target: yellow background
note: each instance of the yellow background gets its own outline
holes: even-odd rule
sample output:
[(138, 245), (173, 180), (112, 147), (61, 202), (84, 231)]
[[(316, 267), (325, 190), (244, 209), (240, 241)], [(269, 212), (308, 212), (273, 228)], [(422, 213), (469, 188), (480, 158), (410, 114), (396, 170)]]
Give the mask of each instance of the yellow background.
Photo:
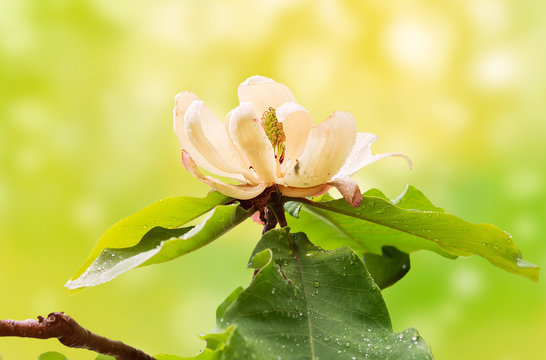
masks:
[[(363, 170), (355, 177), (363, 188), (378, 187), (394, 198), (408, 182), (423, 190), (434, 203), (471, 222), (491, 222), (512, 233), (526, 260), (543, 266), (546, 262), (546, 160), (546, 4), (543, 0), (303, 1), (275, 0), (233, 1), (117, 1), (9, 0), (0, 2), (0, 318), (23, 319), (63, 310), (97, 333), (133, 344), (152, 354), (162, 352), (190, 356), (203, 346), (196, 334), (213, 328), (215, 307), (237, 286), (248, 284), (252, 273), (244, 267), (261, 229), (250, 221), (203, 249), (168, 264), (139, 269), (99, 287), (72, 296), (62, 285), (83, 261), (98, 238), (112, 223), (160, 198), (179, 195), (203, 196), (209, 189), (186, 173), (180, 163), (177, 139), (172, 130), (173, 95), (183, 90), (194, 90), (221, 118), (237, 104), (236, 86), (250, 75), (263, 74), (287, 85), (318, 123), (336, 109), (354, 113), (360, 130), (381, 135), (374, 152), (400, 151), (410, 155), (416, 167), (409, 173), (402, 159), (386, 159)], [(477, 257), (452, 261), (421, 251), (412, 256), (412, 271), (400, 283), (384, 292), (396, 331), (412, 325), (420, 330), (438, 359), (535, 359), (546, 353), (546, 286), (506, 273)], [(94, 355), (83, 350), (66, 350), (57, 341), (0, 338), (0, 356), (5, 360), (33, 359), (47, 350), (62, 351), (73, 359), (92, 359)]]

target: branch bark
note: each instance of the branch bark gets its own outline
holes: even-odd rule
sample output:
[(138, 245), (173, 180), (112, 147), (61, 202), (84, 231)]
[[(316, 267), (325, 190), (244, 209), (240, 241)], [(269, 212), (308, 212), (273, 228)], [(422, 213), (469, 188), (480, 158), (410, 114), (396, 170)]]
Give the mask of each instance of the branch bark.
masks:
[(5, 336), (25, 337), (41, 339), (56, 338), (64, 345), (68, 347), (88, 349), (102, 354), (112, 356), (119, 360), (156, 360), (151, 356), (146, 354), (140, 350), (134, 348), (119, 341), (112, 340), (96, 334), (84, 328), (73, 319), (62, 312), (49, 313), (48, 318), (38, 317), (38, 321), (32, 320), (17, 321), (15, 320), (0, 320), (0, 337)]

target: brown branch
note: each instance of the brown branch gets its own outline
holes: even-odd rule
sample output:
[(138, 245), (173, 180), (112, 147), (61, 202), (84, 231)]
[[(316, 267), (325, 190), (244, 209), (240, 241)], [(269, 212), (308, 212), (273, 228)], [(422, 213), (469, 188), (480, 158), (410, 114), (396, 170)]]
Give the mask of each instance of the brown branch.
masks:
[(156, 360), (152, 356), (148, 355), (141, 351), (125, 344), (119, 341), (112, 340), (96, 334), (82, 327), (74, 320), (69, 316), (61, 312), (49, 313), (48, 318), (38, 317), (38, 321), (30, 320), (19, 321), (11, 320), (0, 320), (0, 337), (5, 336), (25, 337), (43, 339), (56, 338), (64, 345), (68, 347), (88, 349), (102, 354), (112, 356), (119, 360)]

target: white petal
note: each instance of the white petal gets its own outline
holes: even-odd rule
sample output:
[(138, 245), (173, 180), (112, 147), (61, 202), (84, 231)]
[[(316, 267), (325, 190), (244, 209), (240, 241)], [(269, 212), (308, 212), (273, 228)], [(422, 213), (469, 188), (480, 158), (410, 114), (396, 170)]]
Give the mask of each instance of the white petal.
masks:
[(323, 185), (319, 185), (314, 187), (306, 188), (300, 188), (278, 185), (279, 191), (284, 195), (290, 197), (298, 197), (317, 196), (321, 195), (327, 192), (332, 186), (325, 184)]
[(362, 195), (358, 186), (356, 182), (347, 177), (343, 177), (335, 180), (329, 183), (331, 185), (335, 187), (341, 194), (344, 198), (351, 206), (356, 208), (360, 206), (362, 202)]
[(284, 158), (287, 160), (299, 158), (304, 151), (308, 135), (313, 125), (313, 121), (308, 111), (302, 106), (293, 102), (283, 104), (276, 109), (276, 115), (278, 120), (282, 123), (284, 132), (286, 136), (285, 146), (286, 146), (285, 154)]
[(186, 134), (191, 143), (198, 152), (215, 167), (227, 173), (241, 174), (249, 171), (243, 168), (239, 159), (231, 145), (226, 132), (224, 126), (204, 104), (202, 100), (196, 100), (192, 102), (187, 111), (184, 118)]
[(269, 185), (275, 182), (276, 166), (274, 151), (272, 146), (254, 110), (253, 106), (249, 103), (242, 103), (240, 106), (233, 110), (229, 124), (229, 131), (231, 139), (234, 144), (250, 163), (262, 183)]
[(173, 110), (174, 126), (174, 130), (179, 140), (181, 148), (187, 151), (198, 165), (200, 167), (210, 172), (218, 175), (232, 178), (237, 180), (244, 181), (245, 178), (239, 174), (235, 174), (232, 172), (226, 172), (221, 170), (212, 164), (193, 146), (186, 133), (184, 117), (189, 107), (195, 100), (199, 100), (197, 96), (194, 93), (187, 91), (178, 94), (175, 98), (175, 106)]
[(251, 77), (246, 80), (239, 86), (238, 91), (239, 99), (240, 103), (249, 102), (253, 105), (257, 113), (260, 117), (269, 107), (277, 108), (284, 103), (289, 102), (295, 102), (295, 99), (290, 90), (285, 85), (276, 82), (268, 78), (256, 75)]
[(186, 151), (182, 151), (182, 162), (185, 167), (192, 175), (221, 193), (227, 196), (242, 200), (246, 200), (251, 199), (261, 194), (267, 186), (263, 184), (253, 185), (237, 185), (227, 184), (213, 178), (203, 175), (199, 170), (196, 164), (191, 157)]
[(326, 183), (329, 180), (337, 173), (344, 163), (352, 148), (355, 142), (356, 134), (356, 126), (354, 118), (350, 113), (344, 112), (335, 112), (332, 116), (315, 127), (311, 129), (309, 134), (304, 152), (300, 158), (281, 181), (285, 185), (295, 187), (311, 187)]
[(334, 179), (347, 176), (351, 176), (362, 168), (376, 161), (386, 157), (393, 156), (404, 157), (408, 162), (411, 170), (412, 166), (411, 160), (406, 155), (399, 153), (388, 153), (372, 155), (371, 150), (371, 146), (379, 137), (370, 133), (358, 133), (356, 142), (344, 165), (336, 175)]

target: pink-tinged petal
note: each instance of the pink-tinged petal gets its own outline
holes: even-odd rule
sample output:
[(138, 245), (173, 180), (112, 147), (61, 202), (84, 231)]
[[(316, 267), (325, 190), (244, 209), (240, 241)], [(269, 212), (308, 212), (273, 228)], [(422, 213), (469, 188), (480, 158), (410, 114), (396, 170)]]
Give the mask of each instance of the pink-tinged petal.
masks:
[(341, 169), (355, 142), (356, 136), (356, 126), (354, 118), (350, 113), (344, 112), (335, 112), (332, 116), (315, 127), (310, 130), (305, 149), (301, 156), (280, 182), (284, 185), (294, 187), (304, 188), (311, 187), (326, 183)]
[(356, 208), (360, 206), (362, 202), (362, 195), (359, 187), (356, 182), (347, 177), (343, 177), (335, 180), (329, 183), (331, 185), (337, 189), (341, 194), (344, 198), (351, 206)]
[(372, 155), (371, 146), (379, 137), (370, 133), (358, 133), (356, 142), (344, 165), (334, 177), (334, 179), (342, 177), (351, 176), (362, 168), (376, 161), (386, 157), (393, 156), (402, 157), (408, 161), (410, 170), (412, 167), (412, 162), (407, 156), (401, 153), (387, 153)]
[(259, 211), (256, 211), (251, 217), (252, 220), (256, 223), (260, 225), (265, 225), (265, 224), (260, 217), (260, 215)]
[(175, 106), (173, 110), (174, 126), (174, 130), (179, 140), (181, 148), (189, 153), (190, 155), (198, 165), (200, 167), (209, 172), (222, 176), (232, 178), (236, 180), (244, 181), (244, 177), (239, 174), (235, 174), (232, 172), (223, 171), (213, 165), (193, 146), (186, 133), (184, 117), (188, 109), (193, 102), (200, 99), (193, 93), (188, 91), (186, 91), (179, 94), (175, 97)]
[(295, 102), (295, 99), (290, 90), (285, 85), (276, 82), (271, 79), (261, 76), (256, 75), (249, 78), (239, 85), (238, 92), (240, 103), (249, 102), (253, 105), (256, 112), (260, 116), (270, 107), (276, 108), (287, 102)]
[(245, 200), (251, 199), (259, 195), (264, 191), (266, 187), (264, 184), (252, 185), (237, 185), (227, 184), (208, 176), (203, 175), (189, 154), (185, 150), (182, 153), (182, 162), (184, 166), (192, 175), (219, 192), (225, 195), (236, 199)]
[(185, 114), (184, 119), (186, 135), (195, 149), (212, 165), (224, 172), (232, 174), (242, 174), (249, 171), (244, 169), (231, 145), (226, 132), (224, 126), (204, 104), (202, 100), (195, 100), (191, 104)]
[(290, 197), (296, 197), (319, 196), (327, 192), (331, 187), (330, 185), (326, 184), (316, 186), (307, 188), (300, 188), (288, 186), (278, 185), (279, 191), (284, 195)]
[(283, 104), (276, 109), (276, 114), (278, 121), (282, 123), (284, 132), (286, 137), (285, 146), (285, 161), (293, 159), (294, 160), (300, 157), (304, 151), (308, 135), (313, 125), (313, 121), (308, 111), (302, 106), (293, 102)]
[(249, 162), (256, 173), (261, 182), (267, 185), (274, 183), (276, 178), (276, 164), (274, 150), (254, 110), (253, 106), (249, 103), (243, 103), (233, 110), (229, 124), (229, 131), (231, 139), (234, 144)]

